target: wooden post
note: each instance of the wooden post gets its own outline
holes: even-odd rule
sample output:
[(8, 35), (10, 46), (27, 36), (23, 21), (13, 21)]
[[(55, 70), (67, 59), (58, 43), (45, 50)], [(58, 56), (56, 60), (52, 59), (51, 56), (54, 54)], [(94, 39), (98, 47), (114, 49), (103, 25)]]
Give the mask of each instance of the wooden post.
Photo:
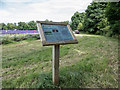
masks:
[(53, 48), (53, 65), (52, 70), (53, 76), (52, 74), (53, 83), (54, 85), (58, 85), (59, 83), (59, 49), (60, 45), (54, 45)]

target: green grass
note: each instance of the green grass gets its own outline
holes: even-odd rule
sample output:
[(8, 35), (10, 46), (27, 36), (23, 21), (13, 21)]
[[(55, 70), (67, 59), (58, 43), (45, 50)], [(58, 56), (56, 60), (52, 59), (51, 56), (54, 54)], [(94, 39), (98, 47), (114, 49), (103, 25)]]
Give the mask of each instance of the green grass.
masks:
[(1, 37), (2, 41), (1, 39), (0, 44), (4, 45), (9, 44), (14, 44), (24, 40), (29, 41), (37, 40), (41, 38), (40, 37), (38, 33), (32, 33), (30, 34), (18, 34), (8, 35), (10, 34), (6, 35), (2, 35)]
[(94, 35), (83, 34), (79, 35), (78, 33), (77, 38), (79, 42), (78, 44), (61, 45), (60, 50), (60, 79), (59, 86), (54, 86), (52, 83), (52, 46), (44, 47), (42, 47), (40, 40), (27, 41), (23, 41), (18, 43), (5, 45), (2, 46), (2, 69), (3, 67), (2, 73), (3, 79), (2, 84), (4, 88), (56, 88), (60, 87), (67, 88), (77, 88), (75, 87), (82, 88), (88, 88), (86, 87), (94, 88), (98, 88), (96, 87), (103, 88), (118, 88), (118, 40), (116, 39), (111, 38), (102, 36)]

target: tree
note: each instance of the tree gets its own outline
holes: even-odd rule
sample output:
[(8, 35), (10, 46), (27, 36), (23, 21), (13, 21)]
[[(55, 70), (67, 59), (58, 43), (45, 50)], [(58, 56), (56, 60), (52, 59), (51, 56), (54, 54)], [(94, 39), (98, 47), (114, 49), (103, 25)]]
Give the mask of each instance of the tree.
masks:
[(5, 28), (5, 25), (3, 28), (6, 30), (15, 30), (16, 27), (15, 24), (11, 23), (8, 23)]
[(15, 30), (17, 27), (15, 23), (14, 24), (12, 23), (8, 23), (7, 25), (3, 23), (0, 23), (0, 30)]
[(74, 14), (71, 19), (72, 23), (71, 24), (71, 28), (74, 30), (76, 30), (78, 26), (79, 23), (83, 23), (85, 15), (85, 13), (81, 13), (78, 12), (74, 13)]
[(69, 21), (63, 21), (64, 23), (69, 24)]
[(14, 23), (15, 27), (15, 29), (17, 29), (17, 25), (18, 24)]
[(83, 30), (83, 24), (81, 23), (80, 22), (77, 28), (79, 31)]
[[(104, 23), (105, 25), (105, 22), (102, 22), (105, 18), (106, 20), (105, 15), (105, 11), (107, 3), (103, 2), (93, 2), (92, 4), (91, 2), (91, 6), (90, 4), (85, 12), (86, 12), (86, 15), (84, 19), (83, 27), (85, 32), (87, 32), (95, 34), (97, 32), (98, 33), (102, 33), (100, 26), (100, 24), (104, 26), (102, 28), (106, 28), (105, 27)], [(106, 23), (107, 25), (107, 20)]]
[(18, 22), (18, 28), (16, 29), (21, 30), (28, 30), (29, 28), (28, 24), (27, 24), (24, 22)]
[(29, 28), (29, 30), (36, 30), (37, 28), (37, 26), (35, 22), (34, 21), (30, 21), (28, 24)]
[(50, 20), (46, 19), (45, 22), (52, 22), (52, 20)]
[(7, 30), (5, 29), (6, 25), (4, 23), (0, 23), (0, 30)]
[(120, 2), (112, 2), (108, 3), (106, 10), (106, 13), (105, 14), (107, 18), (110, 23), (111, 29), (112, 29), (112, 33), (113, 35), (118, 34), (120, 34)]
[(7, 25), (3, 25), (2, 30), (9, 30), (7, 27)]

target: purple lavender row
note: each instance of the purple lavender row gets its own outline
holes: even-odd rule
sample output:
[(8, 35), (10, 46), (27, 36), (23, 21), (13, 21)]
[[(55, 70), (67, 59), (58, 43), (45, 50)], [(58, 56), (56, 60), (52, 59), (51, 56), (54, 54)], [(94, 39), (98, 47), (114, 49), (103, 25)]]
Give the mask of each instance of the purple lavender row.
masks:
[(0, 34), (17, 34), (30, 33), (38, 33), (38, 31), (36, 30), (0, 30)]

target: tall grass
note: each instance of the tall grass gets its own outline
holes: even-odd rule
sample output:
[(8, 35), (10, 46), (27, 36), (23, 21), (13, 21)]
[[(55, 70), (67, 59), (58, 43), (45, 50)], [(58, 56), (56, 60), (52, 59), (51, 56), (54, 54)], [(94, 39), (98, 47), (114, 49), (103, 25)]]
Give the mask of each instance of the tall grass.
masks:
[(33, 40), (41, 39), (40, 38), (39, 34), (16, 34), (12, 35), (2, 35), (1, 39), (2, 38), (2, 40), (0, 42), (0, 44), (7, 44), (16, 43), (20, 41), (26, 40), (30, 41)]
[(52, 46), (46, 47), (42, 47), (40, 40), (35, 40), (31, 42), (27, 41), (23, 41), (19, 43), (13, 44), (3, 45), (3, 54), (2, 58), (3, 60), (2, 64), (3, 68), (2, 74), (3, 72), (3, 80), (2, 84), (4, 88), (89, 88), (87, 87), (94, 88), (118, 88), (118, 40), (116, 39), (111, 38), (102, 36), (95, 35), (81, 34), (79, 37), (79, 33), (77, 37), (79, 43), (77, 44), (65, 45), (61, 45), (60, 52), (60, 77), (59, 86), (54, 86), (52, 83)]

